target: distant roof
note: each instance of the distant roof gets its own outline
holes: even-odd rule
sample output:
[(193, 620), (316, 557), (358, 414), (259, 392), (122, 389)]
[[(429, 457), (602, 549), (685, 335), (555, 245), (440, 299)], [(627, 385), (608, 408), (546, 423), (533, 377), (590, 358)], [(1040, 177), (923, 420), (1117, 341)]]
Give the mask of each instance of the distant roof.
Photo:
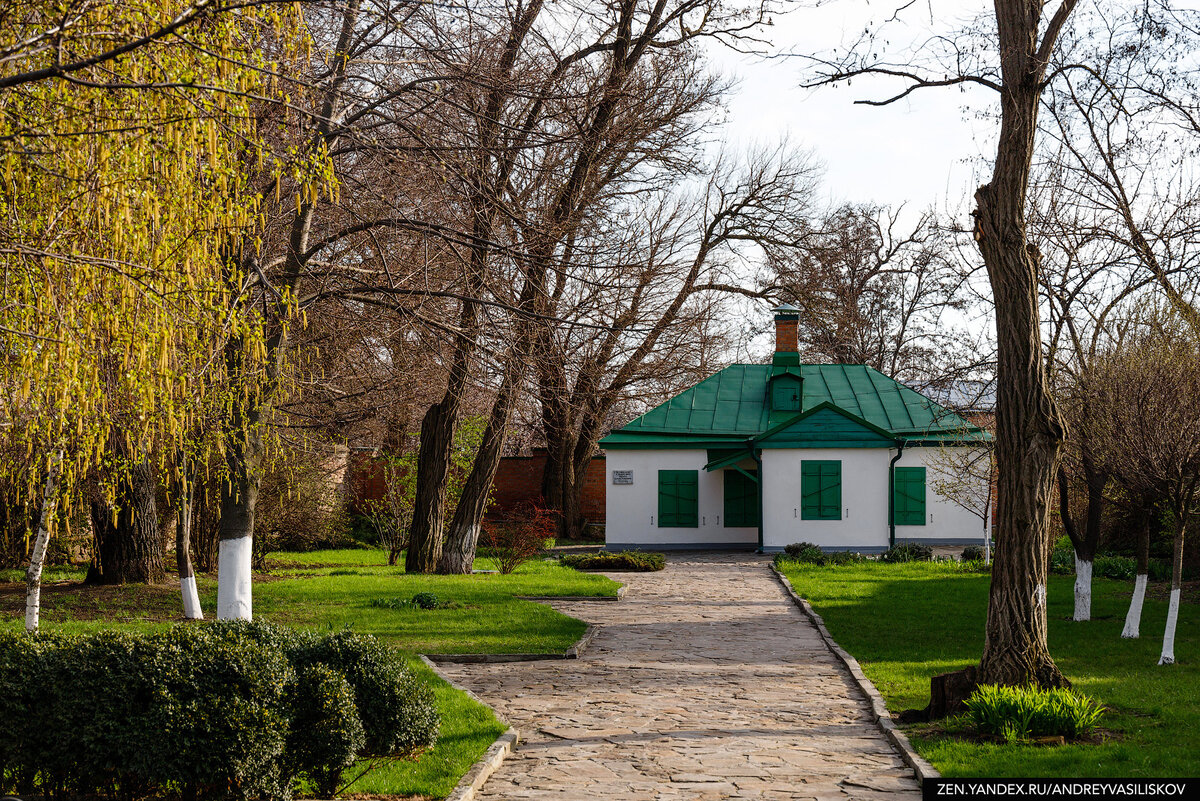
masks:
[[(988, 438), (984, 432), (965, 419), (910, 388), (865, 365), (806, 364), (784, 368), (767, 365), (734, 364), (722, 370), (634, 420), (601, 440), (602, 447), (662, 442), (693, 443), (698, 447), (703, 443), (743, 440), (763, 434), (776, 425), (828, 403), (902, 440), (977, 441)], [(767, 389), (773, 370), (777, 373), (798, 374), (804, 379), (800, 412), (771, 412)]]

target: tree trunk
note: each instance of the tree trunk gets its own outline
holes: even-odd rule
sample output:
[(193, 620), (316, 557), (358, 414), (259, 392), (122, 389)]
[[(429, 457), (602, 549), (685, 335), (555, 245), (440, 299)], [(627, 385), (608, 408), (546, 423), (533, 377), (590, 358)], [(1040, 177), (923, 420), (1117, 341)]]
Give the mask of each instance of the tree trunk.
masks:
[(1136, 578), (1129, 608), (1123, 630), (1121, 634), (1121, 638), (1138, 638), (1140, 634), (1140, 623), (1146, 588), (1148, 583), (1149, 548), (1151, 536), (1151, 522), (1150, 513), (1148, 510), (1139, 533), (1138, 544)]
[(88, 581), (103, 584), (148, 583), (164, 583), (166, 579), (156, 502), (157, 478), (148, 460), (144, 459), (130, 466), (129, 472), (118, 481), (115, 509), (97, 492), (92, 493), (91, 514), (96, 543), (96, 569), (89, 574)]
[(444, 512), (454, 430), (461, 396), (461, 384), (457, 384), (451, 375), (451, 386), (441, 401), (430, 408), (424, 417), (421, 426), (413, 513), (408, 540), (405, 565), (406, 573), (433, 573), (442, 554)]
[(1083, 461), (1083, 469), (1087, 491), (1087, 508), (1083, 532), (1079, 531), (1072, 517), (1069, 501), (1068, 482), (1065, 469), (1060, 466), (1058, 474), (1060, 513), (1064, 528), (1071, 542), (1075, 553), (1076, 572), (1073, 621), (1086, 621), (1091, 619), (1091, 608), (1093, 565), (1100, 538), (1103, 509), (1103, 491), (1108, 478), (1095, 470), (1091, 460), (1085, 453)]
[(1183, 552), (1187, 515), (1187, 509), (1177, 509), (1175, 516), (1175, 531), (1172, 566), (1172, 581), (1166, 626), (1165, 627), (1162, 651), (1158, 665), (1175, 664), (1174, 643), (1180, 602)]
[[(1069, 685), (1048, 651), (1046, 605), (1047, 558), (1050, 545), (1048, 516), (1064, 428), (1049, 391), (1041, 344), (1038, 302), (1040, 255), (1026, 240), (1025, 208), (1046, 52), (1054, 47), (1055, 22), (1048, 28), (1039, 53), (1038, 38), (1041, 4), (1015, 0), (996, 0), (996, 12), (1002, 75), (1000, 132), (992, 179), (976, 191), (976, 239), (988, 272), (994, 298), (997, 334), (997, 375), (996, 456), (998, 471), (996, 552), (993, 564), (983, 653), (978, 678), (981, 683), (1059, 687)], [(1069, 1), (1055, 16), (1058, 27), (1070, 12)]]
[(481, 522), (485, 513), (496, 471), (499, 464), (521, 377), (525, 373), (514, 363), (508, 370), (490, 414), (481, 443), (456, 508), (438, 565), (438, 572), (445, 574), (469, 574), (473, 568)]
[(32, 552), (26, 576), (27, 585), (25, 619), (25, 630), (30, 633), (36, 632), (39, 626), (41, 577), (50, 536), (50, 522), (53, 518), (57, 503), (57, 478), (62, 456), (61, 450), (51, 457), (43, 493), (43, 502)]
[(182, 476), (181, 480), (180, 509), (177, 517), (176, 536), (176, 558), (184, 615), (188, 619), (203, 620), (203, 614), (199, 598), (190, 552), (193, 508), (193, 481), (185, 459), (181, 467)]
[(220, 527), (217, 570), (218, 576), (217, 619), (252, 620), (252, 556), (255, 519), (263, 456), (262, 434), (259, 425), (260, 410), (251, 399), (248, 410), (236, 406), (225, 437), (227, 475), (220, 483)]

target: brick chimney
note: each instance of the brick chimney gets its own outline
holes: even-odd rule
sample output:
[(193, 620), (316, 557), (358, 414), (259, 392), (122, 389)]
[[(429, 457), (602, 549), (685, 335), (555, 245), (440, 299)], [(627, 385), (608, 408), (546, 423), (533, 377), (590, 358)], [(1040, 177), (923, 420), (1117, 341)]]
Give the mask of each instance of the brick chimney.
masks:
[(792, 354), (798, 354), (798, 326), (799, 308), (785, 303), (774, 309), (775, 333), (775, 354), (787, 353)]

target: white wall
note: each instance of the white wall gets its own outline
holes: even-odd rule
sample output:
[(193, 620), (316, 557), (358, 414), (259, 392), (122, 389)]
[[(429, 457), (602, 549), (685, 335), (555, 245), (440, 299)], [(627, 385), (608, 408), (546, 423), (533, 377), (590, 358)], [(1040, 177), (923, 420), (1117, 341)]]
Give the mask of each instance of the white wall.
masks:
[[(896, 450), (881, 449), (769, 449), (763, 450), (764, 550), (777, 551), (790, 543), (806, 541), (828, 548), (860, 548), (872, 553), (888, 546), (888, 486), (889, 462)], [(610, 450), (606, 460), (606, 547), (694, 548), (757, 544), (757, 527), (726, 528), (723, 524), (723, 471), (705, 472), (706, 450)], [(911, 540), (934, 544), (982, 543), (983, 520), (963, 507), (936, 494), (933, 488), (939, 463), (937, 448), (906, 448), (897, 467), (926, 466), (927, 473), (925, 526), (896, 526), (896, 541)], [(824, 459), (842, 461), (842, 520), (801, 520), (801, 461)], [(657, 524), (657, 471), (661, 469), (698, 470), (698, 528), (660, 528)], [(633, 485), (613, 485), (613, 470), (632, 470)], [(755, 464), (748, 459), (742, 466), (754, 470)]]
[[(671, 548), (733, 546), (757, 546), (758, 527), (725, 528), (722, 522), (724, 499), (722, 471), (705, 472), (706, 450), (623, 450), (611, 449), (606, 452), (606, 548), (617, 549), (626, 546), (644, 548)], [(698, 528), (658, 528), (658, 470), (698, 470)], [(612, 480), (613, 470), (632, 470), (633, 485), (613, 485)], [(753, 461), (746, 464), (753, 470)]]
[[(764, 483), (764, 549), (778, 550), (791, 543), (808, 542), (825, 547), (849, 547), (886, 548), (888, 541), (887, 514), (888, 464), (890, 452), (884, 449), (767, 449), (762, 452)], [(840, 460), (842, 464), (842, 520), (801, 520), (801, 463), (805, 460)]]

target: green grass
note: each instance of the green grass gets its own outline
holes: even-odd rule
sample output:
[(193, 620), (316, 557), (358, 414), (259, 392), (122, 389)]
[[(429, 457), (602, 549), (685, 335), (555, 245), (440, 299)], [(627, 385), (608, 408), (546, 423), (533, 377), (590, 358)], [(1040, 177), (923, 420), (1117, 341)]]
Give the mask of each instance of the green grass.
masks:
[[(438, 678), (415, 655), (421, 653), (563, 652), (585, 632), (586, 624), (554, 611), (546, 604), (520, 600), (517, 595), (614, 596), (620, 584), (607, 578), (563, 568), (554, 561), (529, 561), (510, 575), (433, 576), (404, 574), (402, 567), (387, 567), (386, 551), (364, 549), (271, 554), (267, 561), (268, 574), (255, 576), (254, 616), (274, 623), (321, 630), (339, 630), (345, 627), (381, 638), (409, 657), (414, 670), (430, 682), (443, 720), (438, 744), (414, 760), (384, 761), (348, 788), (350, 793), (444, 797), (505, 728), (490, 710)], [(108, 630), (147, 631), (166, 628), (181, 615), (177, 584), (158, 586), (88, 587), (77, 584), (49, 586), (51, 582), (82, 581), (83, 570), (57, 570), (49, 575), (43, 596), (42, 624), (44, 629), (86, 633)], [(418, 592), (430, 592), (455, 608), (430, 610), (378, 608), (369, 603), (375, 598), (410, 598)], [(24, 587), (10, 587), (3, 596), (3, 628), (22, 628)], [(203, 609), (211, 616), (216, 600), (216, 576), (197, 575)], [(477, 560), (476, 569), (486, 570), (494, 567), (486, 560)], [(361, 772), (362, 765), (347, 770), (346, 780)], [(22, 574), (6, 579), (24, 582)]]
[[(1132, 583), (1098, 579), (1093, 584), (1092, 621), (1073, 623), (1073, 576), (1051, 576), (1048, 591), (1049, 642), (1052, 656), (1077, 689), (1110, 707), (1100, 725), (1111, 732), (1105, 743), (1048, 747), (988, 744), (940, 734), (930, 727), (915, 726), (909, 732), (918, 751), (948, 777), (1185, 777), (1200, 773), (1200, 618), (1195, 605), (1184, 604), (1179, 617), (1175, 648), (1178, 664), (1158, 667), (1167, 604), (1147, 599), (1138, 641), (1120, 639)], [(893, 712), (927, 705), (931, 676), (977, 663), (981, 650), (990, 576), (958, 572), (953, 566), (933, 563), (886, 564), (869, 562), (838, 567), (785, 566), (784, 571), (799, 594), (808, 599), (825, 621), (834, 639), (858, 660)], [(951, 720), (946, 729), (961, 732), (963, 723)]]

